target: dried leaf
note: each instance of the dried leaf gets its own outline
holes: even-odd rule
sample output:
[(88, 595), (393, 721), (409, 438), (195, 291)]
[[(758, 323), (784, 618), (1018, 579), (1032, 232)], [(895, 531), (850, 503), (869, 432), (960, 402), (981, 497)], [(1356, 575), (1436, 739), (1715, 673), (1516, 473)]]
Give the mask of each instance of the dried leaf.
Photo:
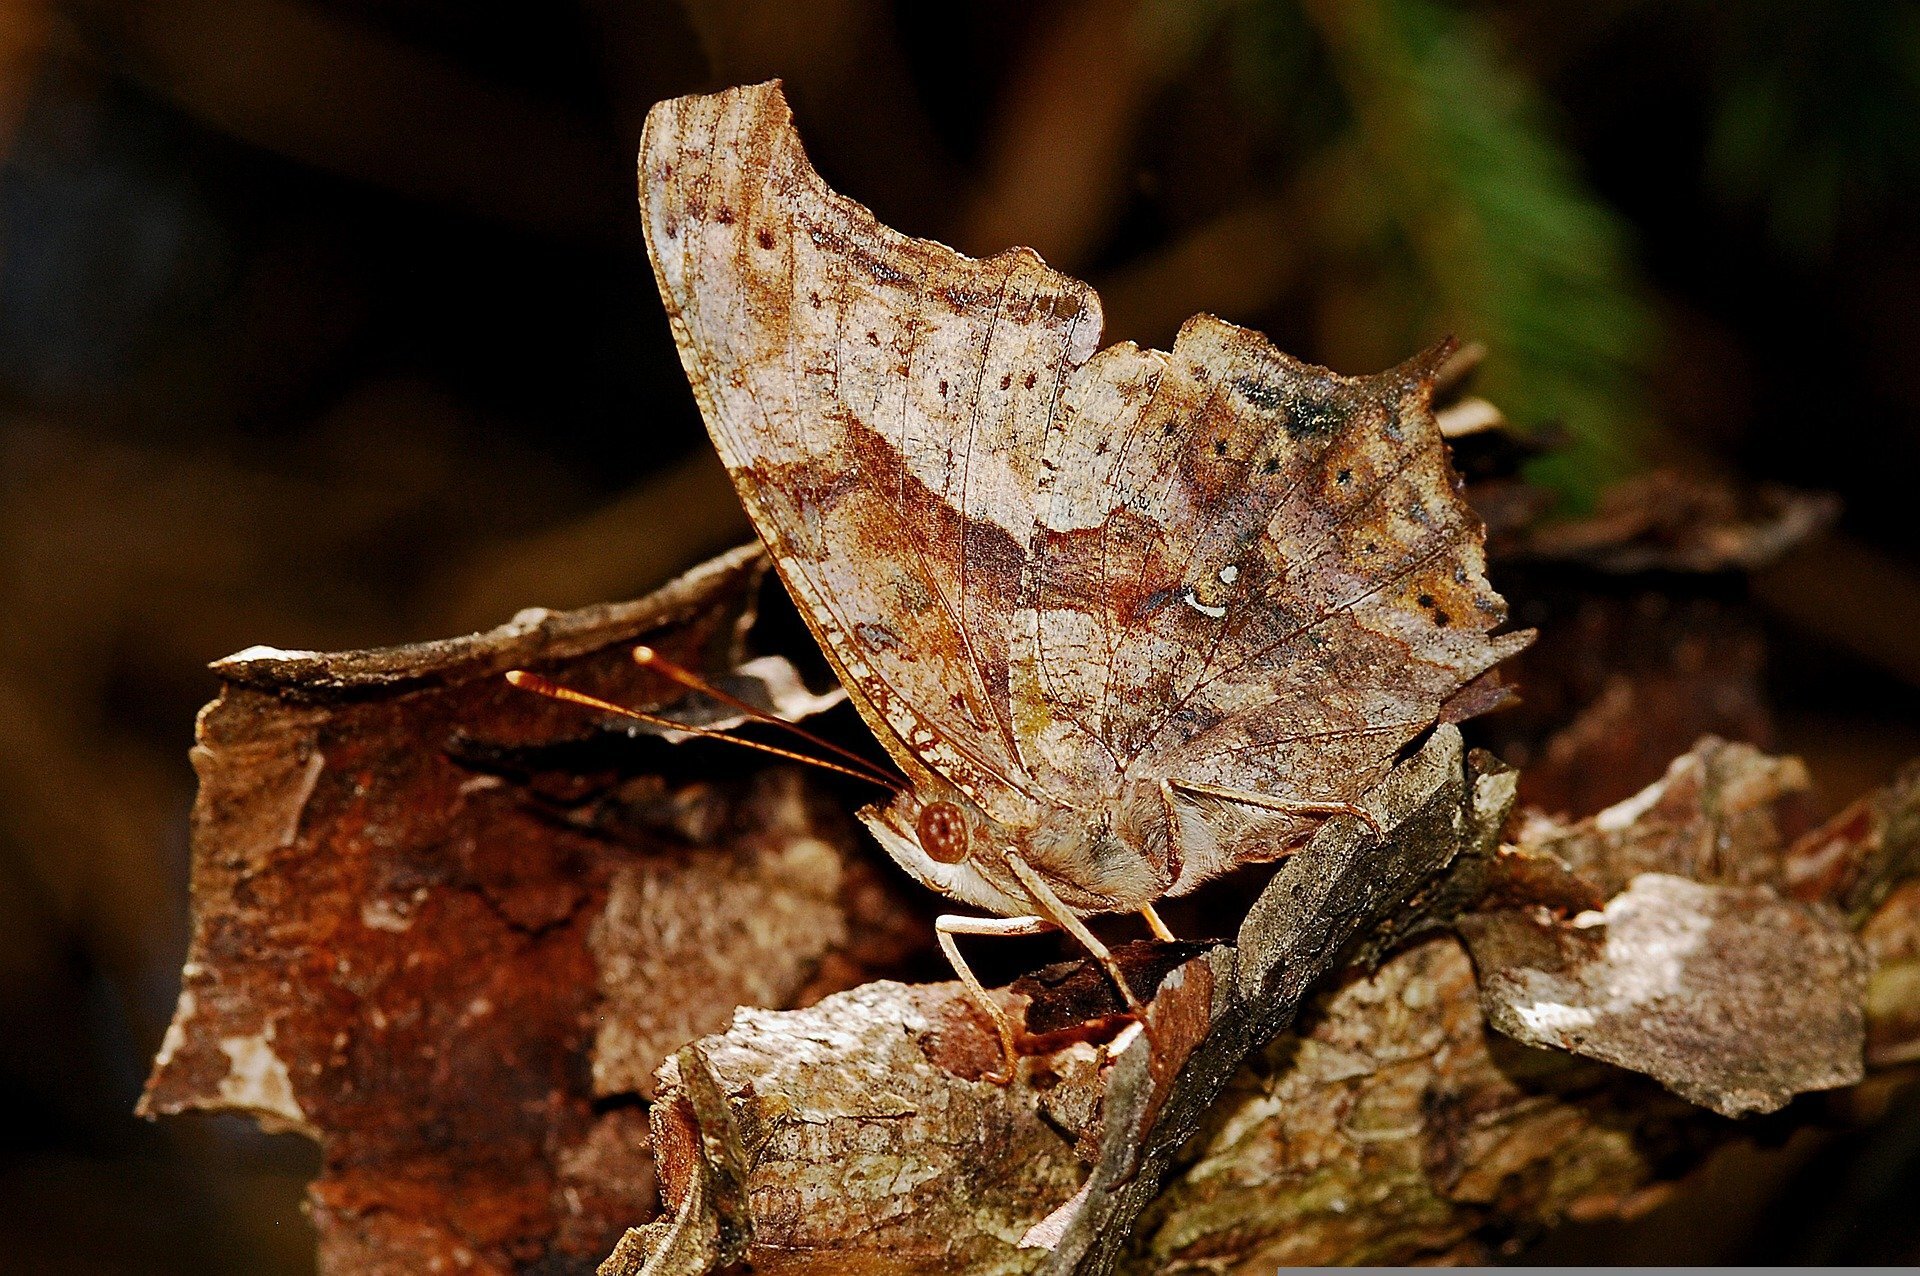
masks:
[(1920, 871), (1920, 764), (1909, 764), (1891, 785), (1859, 799), (1820, 828), (1806, 834), (1787, 851), (1784, 866), (1784, 888), (1797, 898), (1830, 900), (1857, 922), (1880, 904), (1894, 884)]
[(1674, 588), (1637, 587), (1624, 595), (1595, 592), (1557, 570), (1533, 569), (1516, 593), (1527, 620), (1540, 626), (1542, 639), (1518, 657), (1509, 675), (1525, 690), (1521, 706), (1481, 723), (1478, 734), (1487, 746), (1521, 770), (1521, 804), (1581, 818), (1626, 799), (1661, 776), (1673, 758), (1708, 734), (1768, 747), (1775, 729), (1764, 682), (1766, 649), (1760, 620), (1748, 607), (1679, 589), (1679, 578), (1667, 578)]
[[(1765, 676), (1767, 643), (1759, 612), (1728, 586), (1725, 573), (1762, 569), (1825, 528), (1834, 512), (1830, 498), (1782, 489), (1744, 489), (1722, 480), (1657, 472), (1608, 489), (1599, 515), (1576, 521), (1548, 521), (1526, 499), (1535, 491), (1517, 476), (1518, 455), (1497, 448), (1508, 436), (1494, 431), (1455, 441), (1456, 462), (1469, 477), (1468, 496), (1489, 524), (1489, 555), (1503, 565), (1502, 586), (1522, 620), (1539, 628), (1542, 638), (1504, 667), (1507, 678), (1525, 690), (1521, 705), (1478, 727), (1477, 738), (1523, 771), (1521, 803), (1576, 816), (1588, 815), (1631, 795), (1657, 776), (1672, 758), (1706, 733), (1768, 746), (1775, 736)], [(1627, 581), (1597, 579), (1595, 567)]]
[(1868, 1026), (1866, 1057), (1870, 1066), (1887, 1067), (1920, 1060), (1920, 880), (1909, 879), (1892, 891), (1861, 930), (1861, 939), (1872, 963), (1866, 999)]

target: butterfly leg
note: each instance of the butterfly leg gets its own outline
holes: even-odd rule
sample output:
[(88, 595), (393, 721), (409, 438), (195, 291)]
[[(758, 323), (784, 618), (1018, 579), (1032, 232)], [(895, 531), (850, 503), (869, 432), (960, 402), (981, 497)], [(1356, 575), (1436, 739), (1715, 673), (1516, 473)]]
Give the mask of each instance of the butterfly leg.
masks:
[(1141, 916), (1145, 920), (1156, 939), (1162, 942), (1177, 942), (1177, 938), (1166, 925), (1151, 904), (1146, 904), (1139, 911)]
[(1003, 1051), (1004, 1074), (985, 1078), (997, 1084), (1009, 1084), (1013, 1078), (1017, 1062), (1014, 1025), (999, 1004), (993, 1000), (960, 954), (954, 935), (997, 936), (1019, 936), (1039, 934), (1056, 928), (1053, 923), (1042, 917), (987, 918), (956, 915), (939, 915), (934, 924), (937, 941), (952, 967), (977, 1004), (986, 1012), (996, 1028)]
[(1132, 989), (1123, 972), (1107, 947), (1020, 856), (1010, 851), (1006, 855), (1007, 863), (1034, 901), (1053, 923), (1073, 937), (1100, 963), (1122, 996), (1129, 1012), (1144, 1020), (1144, 1006)]
[(1198, 795), (1218, 798), (1290, 815), (1349, 815), (1366, 824), (1376, 836), (1382, 835), (1383, 830), (1374, 815), (1363, 807), (1349, 802), (1318, 802), (1276, 798), (1262, 794), (1194, 781), (1175, 779), (1163, 782), (1163, 796), (1168, 796), (1167, 789), (1178, 789)]

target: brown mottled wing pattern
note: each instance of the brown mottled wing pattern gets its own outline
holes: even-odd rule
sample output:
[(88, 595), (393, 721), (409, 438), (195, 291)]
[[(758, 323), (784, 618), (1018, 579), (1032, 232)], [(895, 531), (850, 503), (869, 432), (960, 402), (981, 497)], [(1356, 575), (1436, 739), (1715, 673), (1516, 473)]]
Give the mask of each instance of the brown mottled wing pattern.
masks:
[(683, 359), (714, 440), (781, 572), (853, 696), (910, 776), (932, 766), (1005, 824), (1028, 825), (1037, 807), (1067, 801), (1022, 766), (1008, 686), (1010, 628), (1033, 521), (1034, 474), (1064, 380), (1094, 352), (1101, 324), (1095, 294), (1020, 249), (980, 262), (882, 227), (867, 210), (831, 191), (808, 163), (776, 86), (764, 85), (662, 103), (650, 115), (642, 147), (641, 176), (649, 248)]
[[(1488, 637), (1506, 612), (1485, 579), (1480, 524), (1456, 493), (1446, 450), (1430, 410), (1432, 375), (1446, 346), (1380, 376), (1350, 379), (1287, 357), (1258, 334), (1203, 315), (1186, 323), (1170, 354), (1109, 348), (1069, 388), (1064, 425), (1048, 442), (1053, 486), (1033, 549), (1032, 679), (1051, 708), (1046, 737), (1066, 749), (1074, 738), (1095, 739), (1131, 780), (1193, 782), (1286, 803), (1351, 801), (1383, 776), (1401, 748), (1435, 722), (1450, 695), (1530, 640), (1530, 633)], [(1215, 846), (1220, 863), (1187, 866), (1187, 886), (1251, 854), (1273, 854), (1312, 828), (1311, 818), (1252, 818), (1242, 812), (1236, 824), (1261, 846)], [(1151, 388), (1108, 404), (1103, 386), (1134, 379)], [(1187, 793), (1182, 804), (1204, 809), (1219, 803)], [(1205, 854), (1208, 838), (1186, 839)]]
[[(1008, 825), (1026, 826), (1047, 806), (1107, 811), (1130, 782), (1185, 781), (1316, 803), (1357, 797), (1462, 686), (1526, 640), (1488, 637), (1503, 611), (1483, 577), (1479, 529), (1458, 497), (1429, 407), (1431, 357), (1374, 378), (1350, 379), (1288, 359), (1257, 334), (1205, 316), (1188, 322), (1170, 354), (1122, 344), (1097, 352), (1101, 312), (1094, 292), (1018, 249), (981, 262), (895, 232), (826, 186), (807, 161), (776, 85), (661, 103), (650, 116), (640, 161), (647, 230), (658, 279), (710, 431), (781, 571), (862, 710), (911, 776), (932, 767)], [(1184, 797), (1187, 817), (1216, 800)]]

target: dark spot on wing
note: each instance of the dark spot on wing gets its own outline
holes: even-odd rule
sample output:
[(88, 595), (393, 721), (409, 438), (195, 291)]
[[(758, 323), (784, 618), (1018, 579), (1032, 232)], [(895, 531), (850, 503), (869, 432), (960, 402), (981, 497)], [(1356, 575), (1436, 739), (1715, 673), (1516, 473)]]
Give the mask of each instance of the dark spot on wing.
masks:
[(1029, 371), (1026, 375), (1023, 382), (1024, 387), (1030, 390), (1035, 386), (1037, 379), (1035, 372)]
[(732, 225), (737, 217), (729, 206), (722, 204), (715, 214), (715, 220), (722, 225)]
[(1078, 292), (1058, 294), (1052, 298), (1049, 305), (1049, 312), (1054, 318), (1062, 320), (1071, 320), (1079, 315), (1085, 306), (1083, 300)]
[(1216, 456), (1223, 457), (1227, 454), (1228, 449), (1228, 445), (1225, 439), (1216, 439), (1213, 445), (1213, 450)]
[(770, 250), (774, 247), (775, 241), (773, 234), (769, 229), (763, 228), (756, 232), (756, 241), (762, 249)]
[(1270, 412), (1279, 410), (1286, 405), (1286, 395), (1282, 387), (1253, 376), (1244, 376), (1233, 379), (1230, 383), (1250, 405), (1260, 410)]
[(891, 628), (883, 624), (868, 622), (859, 622), (854, 627), (855, 636), (864, 644), (870, 648), (883, 651), (892, 650), (900, 645), (900, 638)]
[(1416, 598), (1418, 605), (1424, 608), (1432, 608), (1435, 604), (1435, 599), (1430, 593), (1422, 592)]
[(1280, 460), (1276, 457), (1270, 457), (1262, 464), (1262, 470), (1265, 474), (1272, 475), (1277, 473), (1280, 468)]
[(856, 263), (878, 282), (885, 284), (903, 284), (910, 281), (910, 276), (880, 256), (871, 253), (855, 252)]
[(1012, 381), (1011, 373), (1002, 375), (999, 384), (999, 388), (1004, 391), (1010, 389)]
[(1352, 469), (1342, 468), (1336, 476), (1336, 481), (1340, 484), (1344, 485), (1350, 482), (1352, 477)]
[(1349, 411), (1346, 406), (1329, 399), (1318, 399), (1302, 396), (1292, 403), (1283, 426), (1291, 438), (1319, 438), (1329, 436), (1345, 423)]
[(1171, 604), (1175, 599), (1175, 591), (1171, 589), (1160, 589), (1144, 597), (1134, 610), (1133, 617), (1136, 621), (1143, 619)]

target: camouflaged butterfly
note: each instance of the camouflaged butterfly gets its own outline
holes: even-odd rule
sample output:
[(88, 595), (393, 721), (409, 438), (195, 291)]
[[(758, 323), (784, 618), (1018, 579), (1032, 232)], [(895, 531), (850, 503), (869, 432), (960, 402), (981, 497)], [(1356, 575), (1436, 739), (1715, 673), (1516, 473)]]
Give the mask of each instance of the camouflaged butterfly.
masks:
[(1014, 1052), (1010, 1027), (968, 970), (950, 936), (1068, 930), (1104, 963), (1131, 1007), (1139, 1004), (1085, 916), (1139, 910), (1164, 935), (1151, 906), (1246, 862), (1272, 860), (1299, 846), (1328, 815), (1350, 812), (1406, 745), (1438, 722), (1486, 707), (1489, 671), (1532, 635), (1491, 636), (1506, 610), (1484, 577), (1481, 526), (1460, 498), (1429, 400), (1445, 345), (1378, 377), (1348, 378), (1290, 359), (1258, 334), (1205, 315), (1187, 322), (1170, 352), (1100, 344), (1099, 297), (1021, 248), (982, 261), (896, 232), (826, 185), (807, 160), (777, 83), (661, 102), (647, 119), (639, 170), (647, 241), (679, 351), (711, 435), (779, 572), (852, 700), (906, 778), (891, 801), (860, 813), (887, 852), (924, 885), (997, 917), (941, 917), (939, 940)]

